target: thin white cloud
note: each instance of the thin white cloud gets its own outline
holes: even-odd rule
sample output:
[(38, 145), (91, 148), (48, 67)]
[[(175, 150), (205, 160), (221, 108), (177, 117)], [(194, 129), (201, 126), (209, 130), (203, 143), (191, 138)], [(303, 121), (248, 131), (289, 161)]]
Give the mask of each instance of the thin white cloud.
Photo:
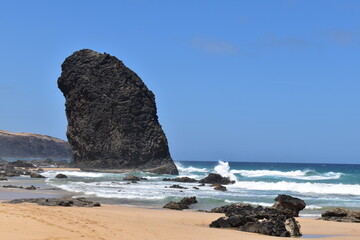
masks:
[(197, 48), (205, 52), (213, 54), (219, 54), (232, 55), (241, 54), (242, 52), (237, 45), (234, 44), (228, 41), (222, 40), (209, 39), (200, 37), (197, 37), (192, 40), (192, 45)]

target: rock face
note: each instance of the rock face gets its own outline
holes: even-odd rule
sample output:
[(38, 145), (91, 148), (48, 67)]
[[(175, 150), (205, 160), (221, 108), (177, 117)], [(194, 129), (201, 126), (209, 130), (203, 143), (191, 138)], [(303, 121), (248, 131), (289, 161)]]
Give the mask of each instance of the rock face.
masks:
[(293, 197), (288, 195), (278, 195), (275, 199), (275, 203), (272, 207), (280, 211), (287, 211), (291, 213), (293, 217), (297, 217), (299, 216), (299, 212), (305, 208), (307, 206), (306, 205), (304, 201), (298, 198)]
[(293, 217), (275, 209), (269, 208), (265, 208), (261, 206), (255, 207), (245, 204), (234, 204), (216, 208), (210, 212), (225, 213), (226, 217), (222, 217), (214, 221), (210, 225), (210, 227), (217, 228), (232, 228), (236, 227), (241, 231), (251, 232), (269, 235), (274, 236), (284, 237), (297, 236), (301, 236), (300, 227), (298, 223)]
[(52, 137), (44, 135), (28, 133), (13, 133), (1, 130), (0, 131), (0, 157), (23, 158), (52, 158), (67, 159), (71, 159), (71, 150), (70, 145), (66, 142), (62, 140)]
[(320, 219), (328, 221), (345, 222), (355, 222), (360, 223), (360, 211), (352, 210), (347, 209), (338, 207), (327, 211), (324, 213), (322, 215)]
[(68, 121), (67, 136), (73, 152), (73, 162), (83, 170), (102, 171), (106, 170), (113, 172), (124, 170), (139, 170), (162, 174), (178, 174), (177, 169), (171, 158), (166, 137), (158, 120), (154, 94), (150, 91), (138, 76), (115, 57), (85, 49), (76, 52), (67, 58), (62, 65), (62, 73), (58, 80), (58, 86), (66, 98), (66, 114)]

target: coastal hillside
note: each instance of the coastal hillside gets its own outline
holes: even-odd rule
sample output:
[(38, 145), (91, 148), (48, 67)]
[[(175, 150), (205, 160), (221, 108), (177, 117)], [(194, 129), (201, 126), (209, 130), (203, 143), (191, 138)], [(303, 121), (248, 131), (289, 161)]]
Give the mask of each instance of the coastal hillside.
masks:
[(70, 146), (67, 142), (60, 139), (44, 135), (29, 133), (14, 133), (2, 130), (0, 130), (0, 157), (7, 158), (50, 158), (71, 159), (71, 150)]

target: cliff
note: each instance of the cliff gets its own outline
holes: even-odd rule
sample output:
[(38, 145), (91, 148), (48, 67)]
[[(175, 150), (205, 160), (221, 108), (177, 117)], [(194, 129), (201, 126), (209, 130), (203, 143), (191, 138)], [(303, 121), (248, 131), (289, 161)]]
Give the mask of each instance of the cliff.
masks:
[(164, 174), (179, 174), (170, 154), (167, 139), (158, 120), (154, 94), (150, 91), (138, 75), (124, 65), (120, 60), (108, 54), (103, 54), (87, 49), (75, 52), (62, 63), (62, 73), (58, 80), (58, 86), (65, 98), (66, 114), (68, 122), (67, 137), (73, 151), (73, 162), (83, 170), (100, 171), (109, 171), (113, 172), (127, 170), (133, 171), (138, 170)]
[(68, 143), (60, 139), (44, 135), (29, 133), (13, 133), (2, 130), (0, 130), (0, 157), (19, 158), (52, 158), (71, 159), (71, 149)]

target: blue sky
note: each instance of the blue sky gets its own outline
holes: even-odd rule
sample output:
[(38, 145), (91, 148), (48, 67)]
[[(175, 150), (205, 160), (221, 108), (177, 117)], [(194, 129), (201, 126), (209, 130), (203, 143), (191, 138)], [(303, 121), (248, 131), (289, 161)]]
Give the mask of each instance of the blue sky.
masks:
[(66, 121), (63, 96), (57, 88), (57, 80), (61, 72), (60, 66), (66, 57), (76, 50), (88, 48), (116, 56), (139, 75), (156, 96), (159, 119), (167, 135), (172, 156), (175, 160), (246, 161), (360, 163), (360, 1), (307, 0), (191, 1), (154, 1), (140, 0), (118, 1), (2, 1), (0, 3), (0, 106), (1, 110), (0, 129), (17, 132), (34, 132), (66, 139)]

